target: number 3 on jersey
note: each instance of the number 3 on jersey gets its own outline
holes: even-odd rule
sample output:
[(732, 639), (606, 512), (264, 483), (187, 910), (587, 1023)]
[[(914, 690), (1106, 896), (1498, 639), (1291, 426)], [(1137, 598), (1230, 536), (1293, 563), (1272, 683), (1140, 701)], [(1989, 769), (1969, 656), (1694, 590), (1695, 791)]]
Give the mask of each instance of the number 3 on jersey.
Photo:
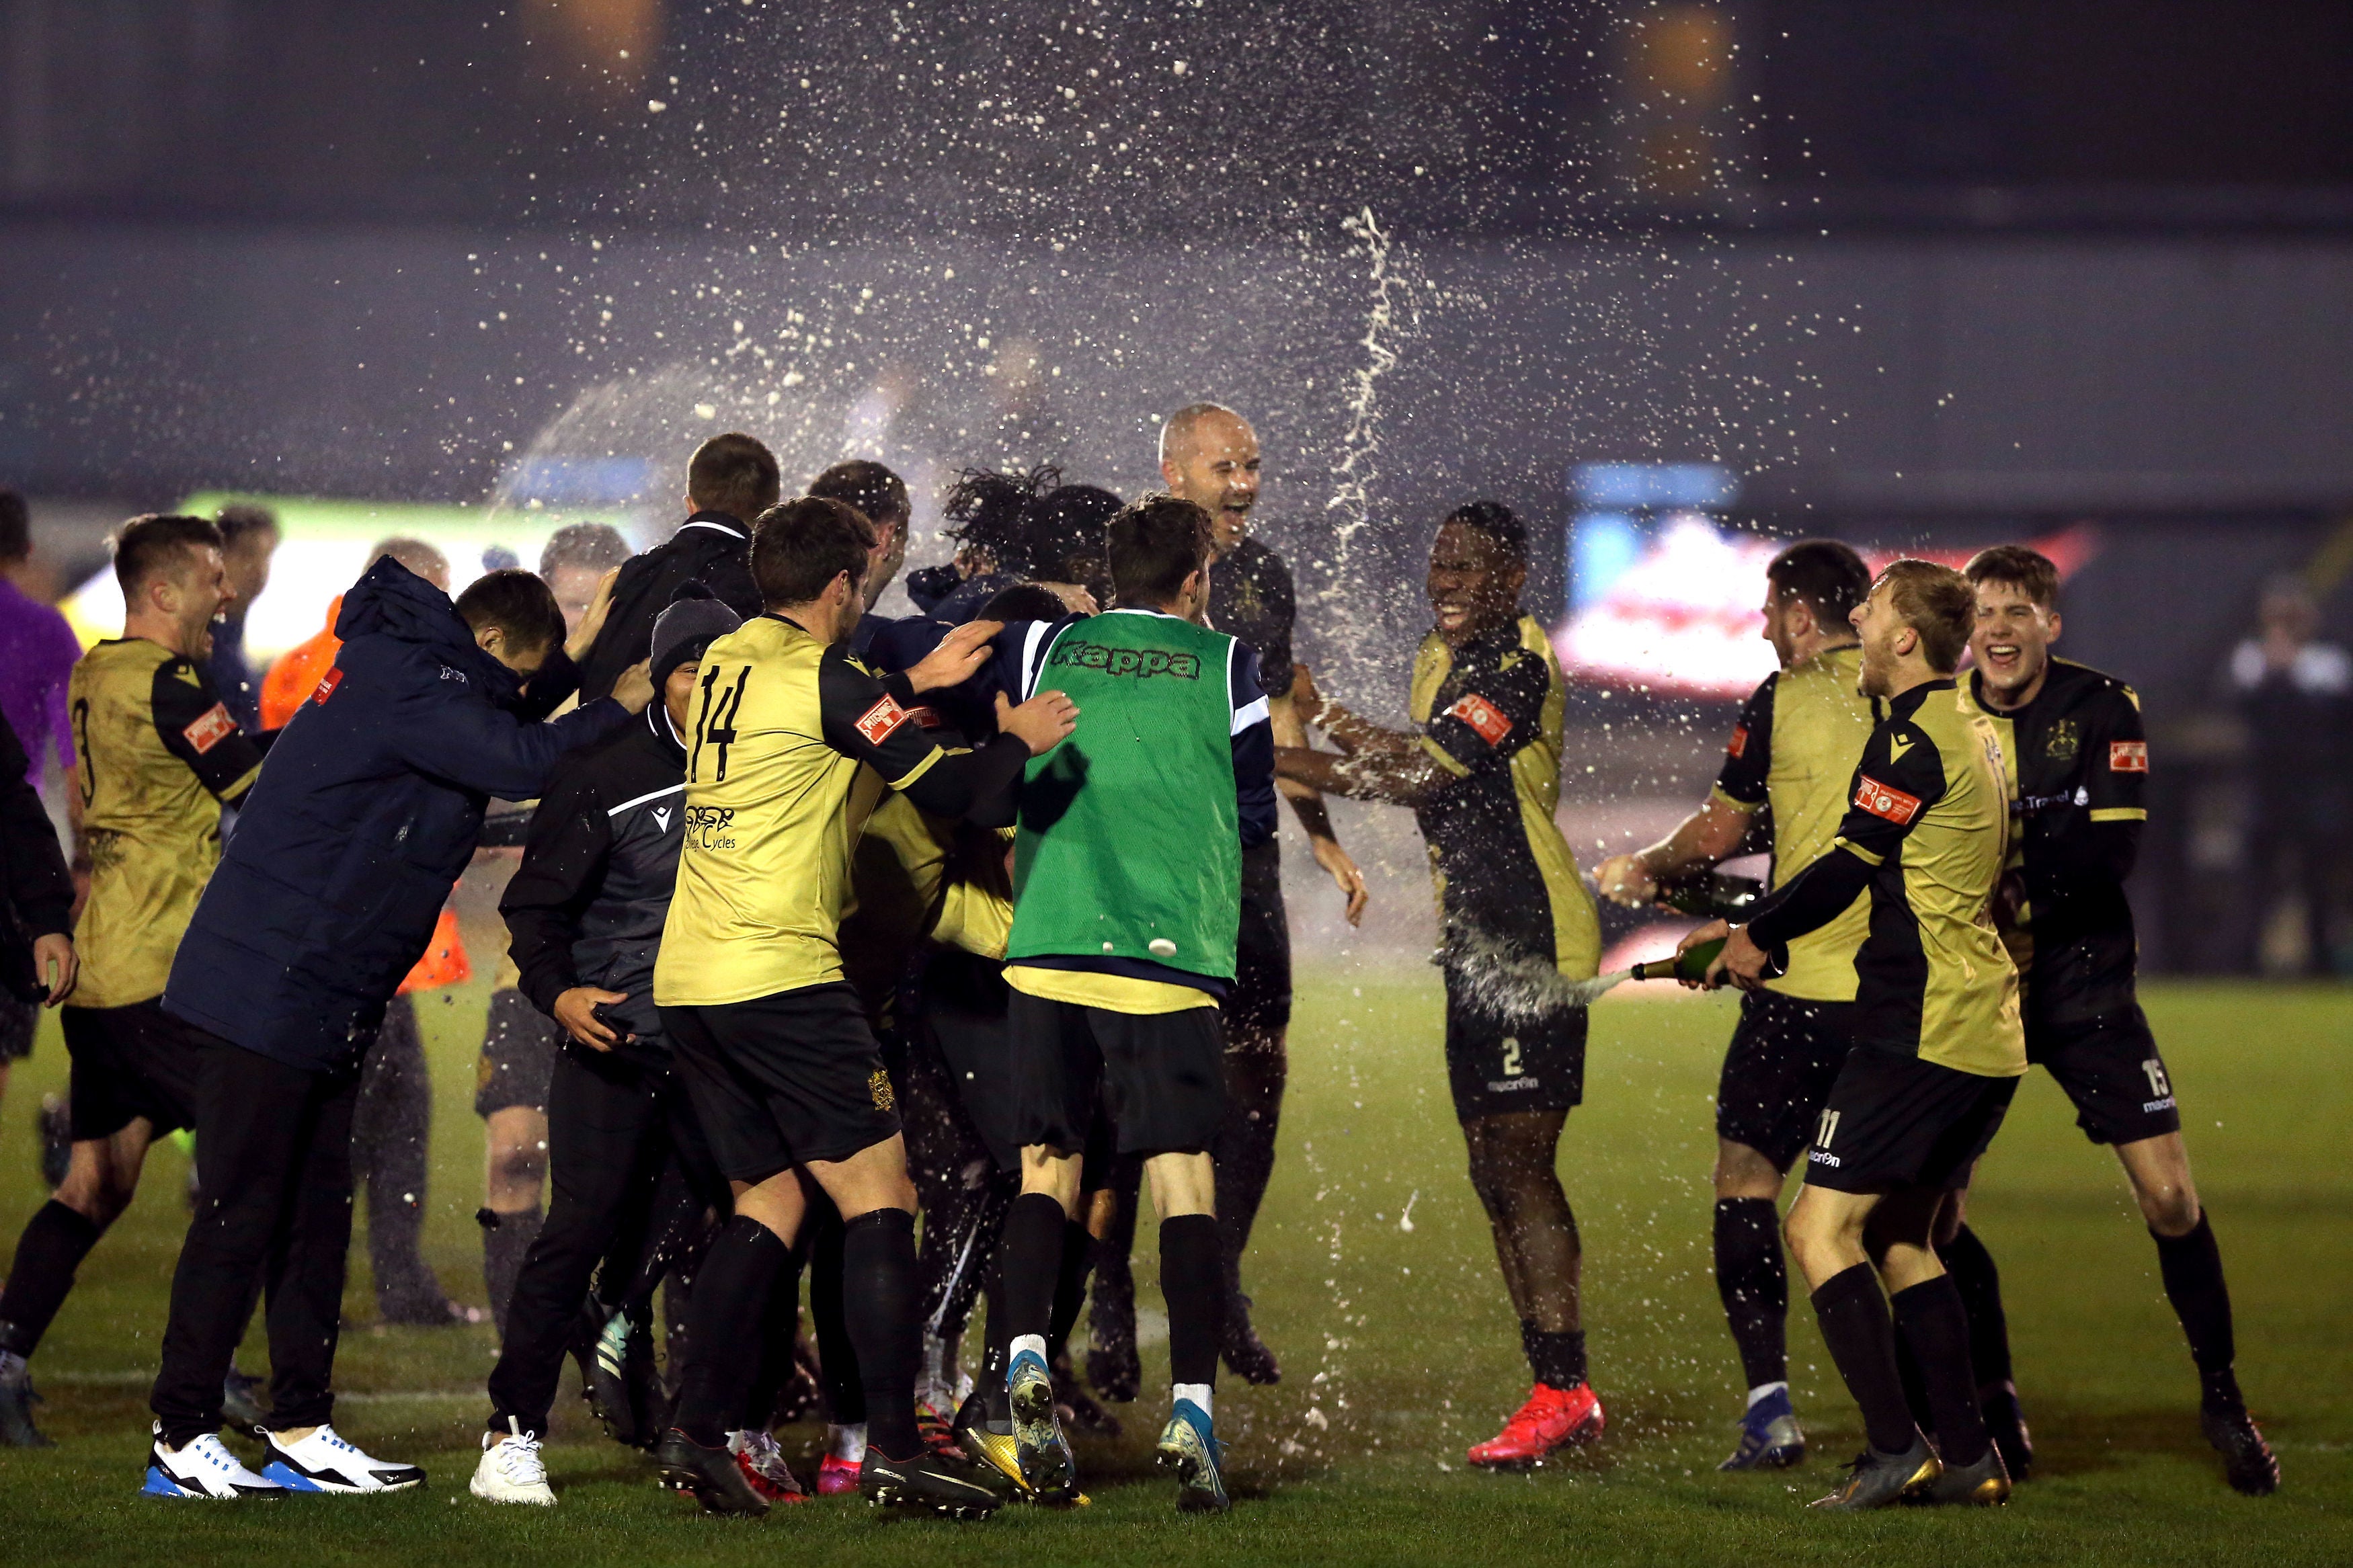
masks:
[(690, 778), (704, 783), (699, 768), (704, 742), (708, 742), (716, 747), (715, 771), (710, 782), (724, 782), (729, 747), (738, 739), (734, 726), (750, 671), (748, 664), (738, 670), (731, 689), (719, 689), (723, 671), (715, 665), (704, 671), (702, 685), (701, 701), (695, 726), (693, 754), (690, 764)]

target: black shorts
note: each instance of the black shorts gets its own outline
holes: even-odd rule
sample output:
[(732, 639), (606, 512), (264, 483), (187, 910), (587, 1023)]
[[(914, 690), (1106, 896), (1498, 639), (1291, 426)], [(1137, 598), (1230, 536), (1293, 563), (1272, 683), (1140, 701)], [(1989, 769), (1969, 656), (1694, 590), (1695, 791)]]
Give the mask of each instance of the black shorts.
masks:
[(1521, 1111), (1566, 1110), (1581, 1103), (1589, 1014), (1583, 1006), (1555, 1006), (1530, 1013), (1522, 1006), (1503, 1006), (1490, 989), (1468, 979), (1450, 965), (1446, 972), (1447, 1001), (1444, 1049), (1456, 1114), (1460, 1121)]
[(1100, 1110), (1109, 1117), (1111, 1151), (1122, 1155), (1206, 1151), (1213, 1144), (1226, 1115), (1225, 1037), (1218, 1007), (1204, 1005), (1165, 1014), (1128, 1014), (1032, 996), (1016, 989), (1009, 998), (1008, 1030), (1015, 1139), (1018, 1146), (1046, 1145), (1071, 1153), (1092, 1150), (1100, 1165), (1103, 1142), (1094, 1126)]
[(758, 1182), (795, 1165), (843, 1160), (901, 1131), (893, 1089), (858, 993), (848, 982), (835, 982), (733, 1004), (660, 1008), (663, 1027), (721, 1173), (733, 1181)]
[(937, 952), (924, 967), (912, 1024), (918, 1036), (937, 1052), (956, 1100), (973, 1130), (1000, 1169), (1018, 1169), (1019, 1150), (1010, 1079), (1008, 1011), (1011, 991), (1002, 979), (1000, 964), (950, 948)]
[(42, 1004), (22, 1000), (4, 990), (0, 990), (0, 1068), (32, 1055)]
[(2078, 1110), (2077, 1124), (2094, 1143), (2124, 1144), (2179, 1131), (2181, 1121), (2169, 1076), (2141, 1008), (2136, 1004), (2127, 1012), (2067, 1024), (2027, 1026), (2026, 1039), (2028, 1061), (2045, 1067)]
[(70, 1122), (73, 1141), (108, 1138), (141, 1116), (151, 1121), (155, 1136), (195, 1124), (202, 1031), (165, 1012), (159, 998), (114, 1008), (62, 1007), (62, 1026), (70, 1061)]
[(474, 1114), (484, 1119), (498, 1111), (520, 1107), (545, 1112), (555, 1059), (568, 1036), (561, 1026), (537, 1010), (519, 990), (508, 988), (492, 993), (483, 1043), (478, 1059)]
[(1767, 990), (1744, 993), (1739, 1021), (1724, 1059), (1717, 1093), (1716, 1131), (1719, 1138), (1758, 1151), (1785, 1174), (1807, 1148), (1816, 1131), (1819, 1115), (1850, 1049), (1853, 1004), (1798, 999)]
[(2020, 1079), (1971, 1075), (1901, 1052), (1860, 1045), (1851, 1050), (1829, 1094), (1809, 1156), (1805, 1184), (1854, 1194), (1883, 1194), (1901, 1188), (1955, 1190), (1966, 1186), (1976, 1161), (1985, 1152), (2000, 1124)]
[(1282, 887), (1278, 841), (1271, 840), (1242, 851), (1236, 977), (1223, 1008), (1228, 1038), (1240, 1047), (1245, 1037), (1275, 1034), (1286, 1028), (1291, 1018), (1293, 983), (1291, 942)]

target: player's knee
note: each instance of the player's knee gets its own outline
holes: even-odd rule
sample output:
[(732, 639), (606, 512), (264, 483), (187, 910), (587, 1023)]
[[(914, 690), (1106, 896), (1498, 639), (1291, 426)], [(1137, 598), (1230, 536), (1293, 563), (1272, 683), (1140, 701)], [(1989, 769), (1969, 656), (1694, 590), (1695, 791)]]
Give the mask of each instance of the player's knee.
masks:
[(2185, 1236), (2197, 1227), (2202, 1209), (2194, 1189), (2185, 1180), (2136, 1187), (2136, 1195), (2147, 1224), (2159, 1235), (2172, 1239)]
[(547, 1169), (547, 1158), (543, 1147), (523, 1143), (502, 1143), (493, 1147), (489, 1156), (490, 1178), (493, 1184), (509, 1188), (535, 1187), (543, 1182)]

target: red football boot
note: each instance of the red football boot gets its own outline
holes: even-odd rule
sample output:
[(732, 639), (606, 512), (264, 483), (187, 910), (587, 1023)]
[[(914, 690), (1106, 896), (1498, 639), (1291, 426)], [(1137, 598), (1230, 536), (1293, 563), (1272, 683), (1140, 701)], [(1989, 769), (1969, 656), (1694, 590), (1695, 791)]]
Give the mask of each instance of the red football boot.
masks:
[(816, 1489), (819, 1496), (833, 1496), (857, 1491), (861, 1461), (847, 1459), (828, 1453), (822, 1461), (818, 1472)]
[(1587, 1384), (1565, 1391), (1539, 1384), (1533, 1386), (1525, 1403), (1511, 1416), (1498, 1436), (1468, 1450), (1468, 1460), (1472, 1466), (1493, 1468), (1530, 1468), (1540, 1464), (1546, 1456), (1567, 1446), (1596, 1439), (1604, 1428), (1605, 1415), (1596, 1394)]
[(730, 1434), (728, 1447), (734, 1453), (739, 1468), (753, 1489), (771, 1504), (804, 1503), (811, 1500), (791, 1471), (775, 1438), (765, 1431), (744, 1430)]

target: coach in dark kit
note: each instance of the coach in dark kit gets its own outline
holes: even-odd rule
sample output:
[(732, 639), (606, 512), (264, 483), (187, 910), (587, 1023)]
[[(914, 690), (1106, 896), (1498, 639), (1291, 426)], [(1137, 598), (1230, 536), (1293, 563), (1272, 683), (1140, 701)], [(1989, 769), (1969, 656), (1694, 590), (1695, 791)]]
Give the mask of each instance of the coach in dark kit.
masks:
[(764, 609), (750, 567), (750, 521), (779, 500), (781, 483), (776, 459), (762, 443), (748, 436), (731, 433), (713, 437), (698, 447), (689, 464), (687, 503), (693, 510), (669, 541), (625, 563), (618, 570), (603, 625), (581, 661), (580, 693), (584, 701), (606, 695), (621, 672), (642, 658), (658, 617), (672, 601), (681, 582), (697, 582), (742, 617), (756, 616)]
[(358, 1458), (326, 1426), (351, 1218), (350, 1123), (361, 1058), (402, 977), (426, 949), (440, 909), (472, 853), (489, 797), (534, 798), (562, 753), (610, 734), (651, 699), (643, 667), (624, 675), (615, 695), (548, 724), (538, 721), (573, 686), (560, 612), (545, 584), (525, 572), (492, 572), (451, 601), (387, 557), (379, 559), (343, 599), (336, 664), (288, 724), (175, 956), (164, 1007), (203, 1033), (196, 1113), (203, 1198), (180, 1257), (153, 1405), (160, 1425), (153, 1468), (181, 1486), (204, 1480), (178, 1454), (219, 1427), (221, 1381), (244, 1323), (254, 1279), (266, 1272), (273, 1345), (301, 1349), (274, 1364), (268, 1477), (297, 1489), (377, 1490), (422, 1479), (416, 1470)]

